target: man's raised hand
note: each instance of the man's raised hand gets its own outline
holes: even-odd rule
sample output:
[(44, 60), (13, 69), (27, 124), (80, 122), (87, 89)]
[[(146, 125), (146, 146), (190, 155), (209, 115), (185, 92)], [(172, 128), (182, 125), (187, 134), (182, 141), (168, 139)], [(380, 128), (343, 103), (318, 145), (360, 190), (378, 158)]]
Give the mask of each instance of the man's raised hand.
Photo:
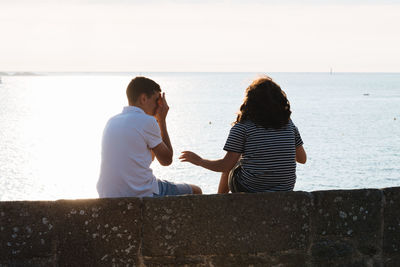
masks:
[(165, 92), (163, 92), (157, 101), (158, 106), (156, 111), (155, 118), (156, 118), (158, 122), (165, 121), (167, 114), (169, 110), (169, 107), (165, 97)]

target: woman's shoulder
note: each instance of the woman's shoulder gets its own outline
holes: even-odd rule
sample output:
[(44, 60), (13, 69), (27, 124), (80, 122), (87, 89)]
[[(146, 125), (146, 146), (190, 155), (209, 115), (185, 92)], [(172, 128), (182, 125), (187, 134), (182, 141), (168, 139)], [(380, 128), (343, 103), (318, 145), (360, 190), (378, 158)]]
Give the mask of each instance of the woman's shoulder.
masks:
[(292, 120), (293, 119), (289, 119), (287, 123), (288, 124), (286, 124), (283, 126), (281, 127), (286, 128), (291, 128), (295, 127), (295, 125)]
[(245, 121), (238, 122), (235, 124), (239, 124), (243, 126), (256, 126), (256, 125), (253, 121), (249, 120), (243, 120)]
[(246, 121), (237, 122), (234, 124), (232, 128), (236, 128), (246, 130), (253, 127), (257, 127), (256, 126), (253, 122), (249, 120), (244, 120)]
[(297, 127), (291, 119), (290, 119), (286, 127), (289, 131), (293, 132), (295, 135), (299, 133), (299, 131)]

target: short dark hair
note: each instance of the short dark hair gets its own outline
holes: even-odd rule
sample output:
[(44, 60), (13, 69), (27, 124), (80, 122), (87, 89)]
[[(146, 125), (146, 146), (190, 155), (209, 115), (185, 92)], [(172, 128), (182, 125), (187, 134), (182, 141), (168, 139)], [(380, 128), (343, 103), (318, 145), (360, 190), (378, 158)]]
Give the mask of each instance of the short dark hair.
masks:
[(134, 102), (138, 99), (141, 94), (145, 93), (147, 97), (151, 97), (154, 93), (161, 92), (161, 88), (160, 87), (157, 83), (152, 80), (145, 77), (138, 76), (131, 80), (126, 90), (126, 94), (129, 102)]
[(289, 102), (284, 91), (270, 77), (266, 76), (254, 81), (246, 90), (246, 95), (243, 103), (240, 108), (240, 110), (235, 123), (242, 122), (246, 120), (249, 120), (256, 124), (265, 128), (271, 128), (278, 129), (287, 124), (289, 121), (291, 113)]

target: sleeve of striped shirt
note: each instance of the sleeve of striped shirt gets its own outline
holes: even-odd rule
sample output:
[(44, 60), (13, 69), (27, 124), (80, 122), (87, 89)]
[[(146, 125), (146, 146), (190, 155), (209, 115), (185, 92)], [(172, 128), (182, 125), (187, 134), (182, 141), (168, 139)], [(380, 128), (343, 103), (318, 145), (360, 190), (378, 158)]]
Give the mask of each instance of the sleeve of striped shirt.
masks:
[(298, 147), (304, 144), (303, 143), (301, 136), (297, 127), (293, 124), (294, 128), (295, 140), (295, 147)]
[(244, 152), (245, 140), (246, 132), (245, 125), (241, 123), (236, 123), (231, 129), (227, 140), (223, 149), (226, 151), (234, 152), (238, 153), (242, 153)]

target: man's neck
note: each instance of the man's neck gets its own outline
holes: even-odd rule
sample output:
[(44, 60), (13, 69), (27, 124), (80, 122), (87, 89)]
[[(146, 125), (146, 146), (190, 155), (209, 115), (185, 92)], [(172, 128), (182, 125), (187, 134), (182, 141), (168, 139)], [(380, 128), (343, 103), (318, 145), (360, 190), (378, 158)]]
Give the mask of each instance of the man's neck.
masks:
[(146, 111), (145, 107), (139, 103), (135, 102), (137, 103), (128, 103), (129, 106), (133, 106), (139, 108), (145, 113), (148, 115), (149, 115)]
[(129, 107), (130, 106), (134, 106), (139, 108), (143, 110), (144, 110), (141, 104), (140, 106), (140, 103), (134, 103), (128, 102)]

